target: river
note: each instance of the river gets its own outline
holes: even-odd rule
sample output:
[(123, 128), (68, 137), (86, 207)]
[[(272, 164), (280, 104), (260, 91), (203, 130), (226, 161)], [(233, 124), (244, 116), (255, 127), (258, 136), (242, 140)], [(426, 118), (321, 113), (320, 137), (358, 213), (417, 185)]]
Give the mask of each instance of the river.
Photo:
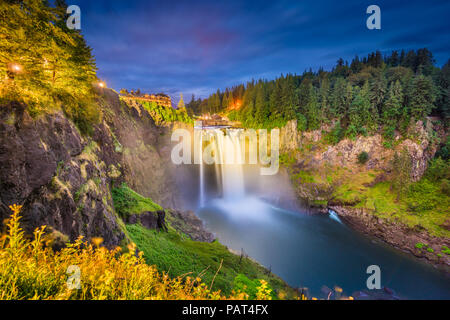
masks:
[(320, 296), (322, 286), (332, 287), (337, 286), (342, 288), (345, 294), (350, 295), (359, 290), (366, 289), (366, 281), (370, 275), (365, 272), (369, 265), (379, 265), (381, 272), (381, 285), (393, 289), (397, 296), (404, 299), (450, 299), (450, 278), (440, 271), (408, 254), (391, 247), (386, 244), (355, 232), (332, 216), (322, 215), (310, 215), (280, 209), (263, 202), (256, 198), (247, 197), (231, 204), (222, 199), (213, 200), (205, 207), (197, 211), (197, 215), (205, 222), (207, 229), (215, 233), (220, 242), (237, 251), (244, 250), (248, 255), (267, 267), (293, 287), (307, 287), (312, 295)]
[[(392, 289), (396, 297), (404, 299), (450, 299), (450, 276), (409, 254), (394, 248), (380, 241), (358, 233), (347, 226), (332, 212), (328, 215), (309, 215), (300, 210), (294, 211), (284, 210), (262, 200), (278, 192), (277, 197), (288, 192), (289, 182), (260, 176), (257, 166), (250, 167), (241, 165), (227, 165), (226, 157), (231, 154), (240, 159), (244, 158), (238, 136), (240, 131), (227, 132), (225, 136), (218, 128), (202, 130), (203, 141), (215, 136), (210, 143), (210, 151), (222, 165), (199, 166), (197, 196), (190, 194), (189, 199), (199, 198), (196, 213), (204, 222), (207, 229), (214, 233), (221, 243), (236, 251), (244, 250), (250, 257), (261, 263), (294, 287), (308, 288), (309, 294), (318, 297), (323, 296), (323, 287), (333, 288), (337, 286), (343, 289), (343, 293), (348, 296), (357, 291), (368, 290), (366, 283), (369, 276), (366, 271), (369, 266), (376, 265), (381, 269), (381, 287)], [(185, 188), (191, 191), (196, 188)]]

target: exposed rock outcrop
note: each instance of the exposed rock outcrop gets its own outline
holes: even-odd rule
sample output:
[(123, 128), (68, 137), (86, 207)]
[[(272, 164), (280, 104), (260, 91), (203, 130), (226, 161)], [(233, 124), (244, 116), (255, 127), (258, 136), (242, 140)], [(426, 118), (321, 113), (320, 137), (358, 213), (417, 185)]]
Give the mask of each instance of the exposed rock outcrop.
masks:
[(181, 233), (188, 235), (192, 240), (206, 242), (211, 242), (215, 240), (215, 238), (213, 234), (205, 229), (201, 220), (191, 211), (188, 211), (168, 210), (167, 220), (170, 222), (171, 226)]
[(144, 213), (130, 215), (127, 219), (127, 224), (134, 224), (139, 223), (146, 228), (161, 231), (168, 231), (164, 227), (166, 223), (170, 223), (170, 226), (180, 233), (189, 236), (193, 241), (211, 242), (215, 240), (214, 235), (205, 229), (201, 220), (191, 211), (168, 210), (166, 211), (142, 212)]
[(45, 224), (67, 235), (72, 241), (80, 235), (90, 238), (96, 236), (103, 236), (105, 245), (117, 245), (125, 237), (116, 219), (109, 187), (111, 179), (108, 175), (108, 168), (113, 166), (120, 167), (119, 160), (109, 148), (112, 142), (109, 136), (104, 134), (104, 129), (101, 124), (97, 129), (97, 140), (88, 141), (80, 135), (75, 126), (61, 113), (46, 115), (34, 120), (26, 112), (23, 105), (13, 103), (0, 108), (0, 183), (1, 221), (9, 216), (11, 212), (4, 207), (14, 203), (23, 204), (23, 223), (28, 232), (39, 226)]
[(100, 124), (94, 126), (91, 137), (81, 135), (75, 125), (61, 112), (42, 115), (35, 119), (31, 118), (23, 104), (11, 103), (0, 107), (0, 225), (11, 213), (7, 206), (15, 203), (22, 204), (23, 223), (27, 232), (31, 233), (37, 226), (48, 225), (55, 232), (59, 232), (67, 236), (72, 241), (82, 234), (87, 240), (93, 237), (103, 237), (105, 246), (117, 246), (125, 238), (123, 222), (116, 216), (110, 189), (115, 185), (125, 182), (133, 189), (165, 207), (178, 207), (177, 190), (170, 168), (170, 152), (160, 152), (168, 148), (170, 128), (157, 127), (147, 111), (139, 106), (130, 107), (121, 101), (115, 91), (104, 89), (99, 103), (102, 107), (103, 119)]
[(289, 120), (284, 127), (280, 128), (280, 152), (287, 152), (297, 150), (299, 146), (299, 134), (300, 134), (297, 128), (297, 120)]

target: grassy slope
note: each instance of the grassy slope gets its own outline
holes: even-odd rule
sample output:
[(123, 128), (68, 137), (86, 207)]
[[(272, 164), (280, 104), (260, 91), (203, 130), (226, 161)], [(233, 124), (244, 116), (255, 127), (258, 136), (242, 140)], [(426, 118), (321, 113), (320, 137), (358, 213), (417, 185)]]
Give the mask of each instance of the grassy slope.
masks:
[(412, 184), (410, 189), (406, 195), (402, 199), (397, 199), (397, 195), (392, 191), (390, 182), (388, 181), (378, 183), (371, 187), (365, 186), (360, 182), (365, 180), (360, 177), (365, 177), (368, 181), (375, 179), (369, 176), (371, 172), (364, 172), (354, 176), (349, 176), (343, 184), (334, 192), (335, 200), (345, 203), (356, 203), (355, 207), (365, 208), (380, 217), (390, 220), (398, 219), (401, 222), (411, 227), (420, 226), (426, 229), (430, 234), (441, 237), (450, 237), (450, 232), (442, 227), (443, 223), (450, 217), (450, 201), (448, 196), (442, 193), (441, 189), (438, 183), (432, 182), (425, 178)]
[[(216, 241), (212, 243), (194, 241), (179, 233), (171, 227), (169, 221), (169, 233), (150, 230), (138, 224), (126, 225), (127, 234), (130, 238), (144, 254), (144, 258), (149, 265), (156, 265), (159, 271), (166, 272), (172, 277), (187, 275), (194, 278), (199, 277), (209, 286), (212, 282), (215, 274), (219, 270), (214, 280), (212, 288), (215, 290), (219, 289), (226, 293), (230, 293), (235, 286), (235, 278), (239, 275), (244, 275), (251, 279), (265, 279), (277, 293), (283, 292), (285, 297), (293, 297), (294, 293), (282, 280), (272, 274), (268, 275), (266, 269), (257, 263), (247, 258), (242, 258), (232, 253), (223, 245)], [(112, 190), (115, 208), (122, 217), (131, 214), (138, 214), (144, 211), (162, 210), (162, 208), (150, 199), (144, 197), (130, 189), (125, 184)]]
[[(284, 164), (288, 166), (294, 185), (305, 184), (316, 185), (323, 189), (329, 186), (332, 193), (327, 198), (335, 202), (366, 209), (379, 217), (390, 220), (397, 220), (411, 227), (418, 226), (425, 228), (430, 234), (441, 237), (450, 237), (450, 231), (441, 226), (450, 216), (450, 198), (441, 191), (440, 182), (433, 182), (425, 178), (412, 184), (409, 191), (403, 198), (399, 199), (392, 189), (389, 181), (374, 183), (375, 178), (383, 172), (374, 170), (365, 170), (361, 168), (352, 169), (337, 167), (322, 168), (318, 170), (299, 170), (292, 167), (293, 161), (285, 155)], [(326, 205), (328, 200), (317, 200), (319, 204)]]
[(121, 186), (112, 189), (112, 193), (114, 202), (114, 206), (116, 210), (120, 215), (123, 218), (129, 215), (135, 214), (139, 214), (146, 211), (150, 211), (151, 212), (164, 209), (161, 206), (155, 203), (149, 198), (144, 197), (131, 189), (125, 184), (122, 184)]
[(167, 272), (172, 277), (187, 275), (194, 278), (199, 277), (210, 286), (215, 274), (219, 270), (212, 286), (213, 290), (219, 289), (225, 293), (230, 293), (234, 287), (234, 278), (240, 274), (243, 274), (251, 279), (265, 279), (273, 289), (278, 292), (283, 292), (289, 296), (292, 295), (292, 290), (279, 278), (272, 275), (267, 275), (267, 270), (262, 266), (247, 258), (243, 258), (239, 263), (240, 257), (232, 253), (223, 245), (216, 241), (212, 243), (193, 241), (179, 234), (170, 227), (168, 233), (149, 230), (139, 225), (127, 225), (127, 230), (131, 238), (136, 244), (140, 250), (144, 252), (144, 257), (149, 264), (156, 265), (158, 270)]

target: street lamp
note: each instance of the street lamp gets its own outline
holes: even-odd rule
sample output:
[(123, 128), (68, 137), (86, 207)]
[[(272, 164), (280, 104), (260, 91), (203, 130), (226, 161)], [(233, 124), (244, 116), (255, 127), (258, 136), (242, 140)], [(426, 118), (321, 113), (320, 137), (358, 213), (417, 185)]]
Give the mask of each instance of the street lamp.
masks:
[(8, 66), (9, 71), (15, 73), (20, 73), (23, 69), (23, 68), (20, 64), (16, 63), (10, 63)]
[(23, 71), (23, 67), (19, 64), (13, 62), (8, 64), (7, 77), (10, 79), (14, 79), (14, 77), (15, 75), (20, 73)]

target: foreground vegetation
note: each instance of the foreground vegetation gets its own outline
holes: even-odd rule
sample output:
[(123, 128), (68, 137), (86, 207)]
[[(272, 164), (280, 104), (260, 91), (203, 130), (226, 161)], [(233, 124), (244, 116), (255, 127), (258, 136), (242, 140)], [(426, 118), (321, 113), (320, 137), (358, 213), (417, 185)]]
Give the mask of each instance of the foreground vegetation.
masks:
[[(160, 272), (167, 272), (169, 276), (174, 278), (188, 275), (195, 278), (200, 278), (211, 285), (211, 290), (219, 290), (225, 294), (232, 294), (233, 290), (246, 286), (250, 290), (249, 299), (256, 299), (257, 288), (260, 284), (260, 278), (266, 282), (266, 290), (270, 291), (270, 297), (275, 299), (293, 297), (295, 293), (282, 280), (254, 261), (244, 255), (240, 256), (230, 252), (228, 248), (216, 241), (212, 243), (195, 241), (191, 240), (188, 236), (174, 229), (171, 225), (172, 218), (167, 211), (166, 218), (168, 226), (168, 232), (161, 232), (148, 229), (139, 224), (132, 224), (126, 225), (126, 232), (132, 242), (136, 244), (138, 249), (142, 251), (144, 259), (148, 264), (155, 265)], [(151, 200), (137, 193), (124, 184), (114, 189), (112, 191), (115, 208), (121, 217), (126, 220), (130, 215), (139, 214), (143, 212), (162, 210), (160, 206)]]
[[(7, 225), (9, 231), (0, 238), (0, 299), (245, 299), (250, 297), (247, 293), (234, 291), (227, 296), (219, 291), (211, 291), (211, 285), (202, 282), (200, 278), (187, 275), (171, 279), (166, 273), (159, 273), (156, 268), (145, 263), (142, 252), (137, 253), (135, 245), (131, 243), (125, 252), (118, 247), (113, 251), (101, 246), (102, 239), (96, 238), (91, 239), (91, 244), (81, 238), (56, 253), (45, 239), (45, 226), (36, 229), (32, 240), (27, 239), (19, 224), (21, 206), (14, 205), (10, 207), (13, 212)], [(256, 290), (255, 298), (264, 299), (271, 299), (271, 292), (265, 281), (261, 280)], [(79, 285), (79, 289), (74, 288)]]
[(126, 226), (131, 239), (144, 254), (144, 259), (150, 264), (155, 264), (159, 271), (167, 271), (170, 277), (178, 277), (184, 275), (189, 275), (195, 278), (200, 277), (204, 282), (212, 284), (212, 290), (219, 290), (225, 294), (229, 294), (243, 283), (247, 283), (250, 287), (250, 299), (256, 298), (255, 288), (259, 285), (260, 278), (267, 282), (267, 289), (271, 292), (270, 297), (275, 299), (280, 298), (292, 297), (292, 292), (282, 280), (270, 273), (263, 267), (245, 256), (240, 256), (232, 253), (223, 245), (216, 241), (212, 243), (193, 241), (189, 237), (180, 234), (170, 227), (167, 233), (147, 229), (139, 224)]

